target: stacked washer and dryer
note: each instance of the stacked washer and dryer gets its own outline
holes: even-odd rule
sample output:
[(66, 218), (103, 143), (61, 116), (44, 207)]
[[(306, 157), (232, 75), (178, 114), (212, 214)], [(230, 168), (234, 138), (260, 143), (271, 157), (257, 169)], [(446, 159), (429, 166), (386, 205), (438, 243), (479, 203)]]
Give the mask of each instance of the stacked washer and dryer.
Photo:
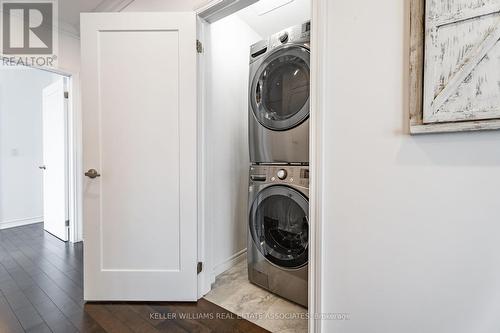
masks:
[(309, 101), (310, 85), (310, 21), (306, 23), (287, 29), (251, 46), (250, 60), (249, 109), (249, 139), (251, 164), (249, 178), (248, 270), (249, 281), (292, 301), (307, 307), (308, 296), (309, 202), (309, 120), (310, 105)]

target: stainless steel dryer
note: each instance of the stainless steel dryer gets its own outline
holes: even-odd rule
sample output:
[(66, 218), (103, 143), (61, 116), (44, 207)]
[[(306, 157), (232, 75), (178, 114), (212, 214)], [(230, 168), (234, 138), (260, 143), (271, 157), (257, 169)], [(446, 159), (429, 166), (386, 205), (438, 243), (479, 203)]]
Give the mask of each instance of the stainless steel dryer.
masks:
[(305, 166), (273, 166), (255, 165), (250, 167), (249, 205), (248, 260), (248, 274), (250, 282), (255, 284), (294, 302), (307, 307), (308, 303), (308, 265), (309, 213), (309, 168)]
[(310, 105), (309, 101), (310, 89), (310, 22), (287, 29), (251, 46), (249, 92), (249, 129), (250, 159), (252, 163), (286, 163), (290, 162), (309, 163), (309, 117)]

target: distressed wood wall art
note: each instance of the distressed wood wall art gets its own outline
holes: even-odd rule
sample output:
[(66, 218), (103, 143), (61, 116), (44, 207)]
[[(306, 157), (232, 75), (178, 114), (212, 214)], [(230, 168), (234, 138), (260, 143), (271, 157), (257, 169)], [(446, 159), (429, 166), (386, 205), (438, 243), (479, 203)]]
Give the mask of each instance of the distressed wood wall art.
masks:
[(410, 25), (411, 29), (410, 50), (410, 133), (415, 134), (426, 133), (500, 129), (500, 0), (410, 0)]

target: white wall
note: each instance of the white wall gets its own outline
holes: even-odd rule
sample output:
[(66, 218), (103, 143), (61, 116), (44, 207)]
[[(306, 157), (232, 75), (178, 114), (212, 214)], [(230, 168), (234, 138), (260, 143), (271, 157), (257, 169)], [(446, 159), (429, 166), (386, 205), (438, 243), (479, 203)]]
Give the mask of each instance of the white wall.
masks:
[(43, 164), (42, 141), (42, 90), (56, 79), (56, 75), (43, 71), (21, 68), (0, 67), (0, 229), (35, 222), (41, 222), (43, 214), (42, 173), (37, 167)]
[(220, 273), (228, 268), (227, 264), (229, 259), (246, 248), (246, 240), (249, 160), (248, 141), (248, 91), (249, 69), (249, 47), (262, 38), (239, 18), (235, 14), (208, 26), (208, 39), (205, 43), (205, 61), (208, 69), (205, 94), (207, 99), (206, 118), (206, 157), (207, 161), (206, 180), (206, 200), (207, 231), (212, 232), (214, 245), (212, 256), (215, 274)]
[(80, 39), (75, 36), (66, 34), (64, 33), (60, 33), (59, 38), (59, 42), (58, 69), (68, 72), (75, 73), (79, 73), (80, 69)]
[(500, 132), (433, 135), (414, 137), (407, 135), (408, 60), (409, 14), (408, 1), (394, 0), (375, 1), (369, 0), (349, 1), (328, 1), (328, 51), (326, 109), (324, 123), (325, 162), (324, 196), (324, 245), (323, 312), (350, 312), (351, 321), (323, 321), (323, 332), (418, 333), (476, 333), (497, 332), (500, 326), (498, 311), (500, 307), (500, 219)]

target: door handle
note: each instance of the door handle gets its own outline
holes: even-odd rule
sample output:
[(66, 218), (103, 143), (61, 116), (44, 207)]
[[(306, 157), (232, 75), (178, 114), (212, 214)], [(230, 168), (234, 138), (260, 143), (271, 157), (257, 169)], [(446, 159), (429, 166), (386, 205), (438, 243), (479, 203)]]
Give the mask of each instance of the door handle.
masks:
[(92, 169), (91, 169), (86, 172), (85, 171), (85, 176), (89, 177), (89, 178), (93, 179), (102, 176), (96, 171), (98, 170)]
[(42, 166), (37, 167), (42, 170), (46, 170), (46, 166), (44, 165)]

